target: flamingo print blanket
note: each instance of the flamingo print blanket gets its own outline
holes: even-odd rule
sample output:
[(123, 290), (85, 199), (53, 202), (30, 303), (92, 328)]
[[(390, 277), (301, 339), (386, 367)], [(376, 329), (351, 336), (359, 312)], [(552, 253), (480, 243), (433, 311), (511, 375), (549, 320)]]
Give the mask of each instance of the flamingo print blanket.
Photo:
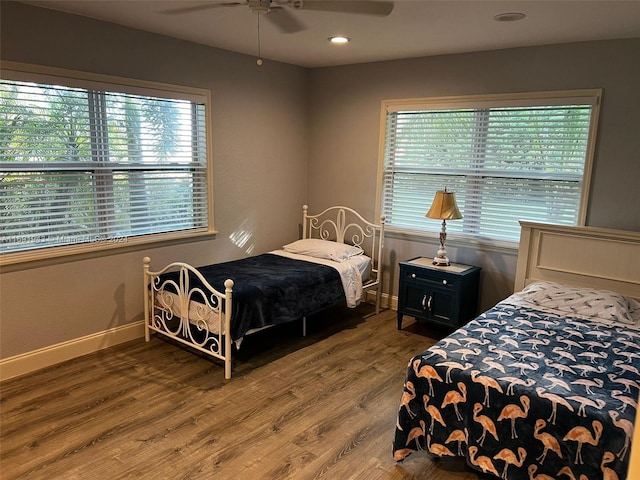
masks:
[(393, 445), (394, 460), (401, 461), (414, 451), (425, 451), (437, 456), (463, 456), (470, 466), (485, 473), (511, 480), (543, 478), (566, 479), (625, 479), (630, 455), (630, 446), (640, 387), (640, 329), (632, 325), (613, 324), (515, 304), (507, 299), (410, 360), (401, 400)]

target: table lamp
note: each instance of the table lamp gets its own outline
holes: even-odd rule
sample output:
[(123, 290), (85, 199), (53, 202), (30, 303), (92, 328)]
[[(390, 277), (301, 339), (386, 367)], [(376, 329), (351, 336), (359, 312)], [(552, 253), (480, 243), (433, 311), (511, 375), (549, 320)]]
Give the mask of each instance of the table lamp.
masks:
[(454, 193), (449, 191), (445, 188), (436, 192), (434, 199), (430, 208), (426, 215), (427, 218), (442, 219), (442, 227), (439, 238), (440, 242), (440, 246), (434, 259), (432, 264), (439, 266), (446, 266), (451, 265), (446, 254), (445, 244), (446, 238), (446, 220), (461, 219), (462, 215), (457, 206)]

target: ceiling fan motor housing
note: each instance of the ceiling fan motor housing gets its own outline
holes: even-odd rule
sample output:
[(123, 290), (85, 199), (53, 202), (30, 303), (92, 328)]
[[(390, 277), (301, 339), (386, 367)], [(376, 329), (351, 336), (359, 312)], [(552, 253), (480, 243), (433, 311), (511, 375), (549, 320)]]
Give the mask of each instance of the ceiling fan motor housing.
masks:
[(271, 0), (249, 0), (250, 11), (260, 13), (269, 13), (271, 9)]
[(303, 0), (247, 0), (251, 11), (261, 13), (269, 13), (272, 9), (279, 8), (283, 6), (287, 6), (296, 9), (302, 9), (304, 4)]

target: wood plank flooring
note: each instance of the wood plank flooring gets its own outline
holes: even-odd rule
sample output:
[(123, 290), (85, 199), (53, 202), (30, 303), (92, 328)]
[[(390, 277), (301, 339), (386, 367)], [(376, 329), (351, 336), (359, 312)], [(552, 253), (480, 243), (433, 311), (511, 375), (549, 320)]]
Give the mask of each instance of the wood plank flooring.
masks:
[(141, 340), (124, 344), (0, 384), (0, 477), (4, 479), (210, 479), (364, 479), (368, 480), (443, 479), (477, 480), (481, 477), (459, 460), (435, 460), (422, 453), (415, 453), (402, 463), (392, 462), (391, 445), (407, 361), (445, 334), (405, 320), (405, 329), (397, 331), (395, 311), (388, 311), (364, 318), (373, 308), (367, 304), (352, 310), (338, 307), (308, 319), (308, 337), (302, 337), (300, 322), (276, 328), (248, 337), (236, 357), (231, 381), (225, 381), (221, 364), (155, 338), (148, 344)]

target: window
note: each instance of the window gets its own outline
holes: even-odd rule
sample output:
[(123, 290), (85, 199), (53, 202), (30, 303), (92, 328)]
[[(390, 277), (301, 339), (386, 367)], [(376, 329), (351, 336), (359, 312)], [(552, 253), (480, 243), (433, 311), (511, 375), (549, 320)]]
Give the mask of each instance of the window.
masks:
[(211, 221), (206, 114), (208, 106), (208, 95), (180, 89), (169, 90), (158, 84), (128, 85), (28, 72), (8, 71), (3, 70), (0, 86), (0, 202), (3, 235), (0, 245), (2, 254), (29, 252), (37, 256), (56, 248), (74, 252), (106, 248), (133, 242), (143, 242), (212, 231)]
[(465, 218), (447, 223), (447, 231), (496, 241), (517, 242), (520, 234), (519, 220), (575, 225), (584, 223), (588, 185), (600, 94), (597, 90), (584, 91), (474, 97), (463, 97), (383, 102), (383, 113), (385, 122), (384, 151), (381, 163), (381, 208), (390, 229), (415, 232), (439, 230), (440, 224), (424, 217), (436, 191), (445, 188), (455, 192), (458, 205)]

